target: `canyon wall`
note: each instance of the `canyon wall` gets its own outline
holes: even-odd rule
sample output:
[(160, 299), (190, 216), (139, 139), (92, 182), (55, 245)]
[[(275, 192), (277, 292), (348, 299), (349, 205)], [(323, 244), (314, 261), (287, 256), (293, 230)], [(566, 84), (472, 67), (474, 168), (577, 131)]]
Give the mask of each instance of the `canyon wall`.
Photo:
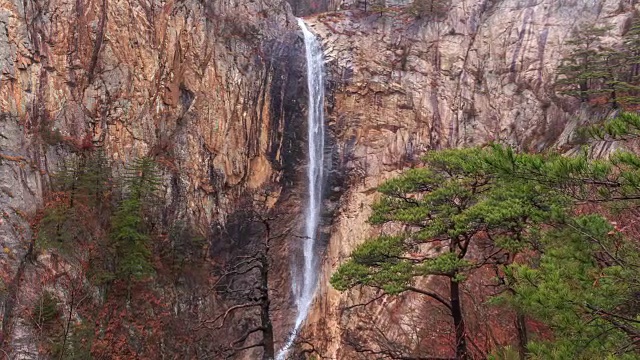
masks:
[[(370, 227), (366, 221), (379, 184), (403, 169), (417, 164), (421, 154), (428, 150), (500, 142), (536, 152), (553, 147), (566, 151), (574, 147), (573, 128), (586, 118), (575, 99), (557, 96), (554, 90), (557, 66), (570, 49), (566, 43), (579, 25), (588, 23), (612, 26), (606, 42), (615, 44), (626, 30), (637, 6), (634, 2), (617, 0), (579, 1), (462, 0), (451, 2), (449, 10), (441, 16), (418, 19), (401, 6), (380, 12), (345, 11), (318, 15), (308, 19), (312, 29), (323, 39), (330, 73), (329, 126), (338, 143), (333, 165), (343, 182), (334, 189), (343, 192), (338, 204), (327, 203), (335, 212), (325, 230), (329, 237), (315, 313), (310, 319), (306, 335), (325, 356), (338, 359), (371, 357), (373, 351), (401, 356), (452, 356), (453, 349), (445, 345), (451, 338), (447, 316), (436, 304), (414, 295), (374, 300), (378, 294), (367, 290), (338, 293), (328, 284), (331, 274), (355, 246), (382, 229)], [(493, 309), (485, 307), (486, 319), (470, 319), (479, 347), (497, 343), (506, 344), (513, 341), (514, 327), (505, 319), (491, 318)], [(482, 307), (490, 275), (467, 282), (466, 299), (468, 307)], [(487, 339), (485, 327), (495, 329), (494, 339)]]
[[(118, 172), (136, 156), (153, 156), (161, 166), (163, 182), (162, 226), (182, 220), (208, 238), (203, 273), (241, 253), (255, 237), (265, 236), (246, 224), (252, 211), (273, 219), (273, 234), (286, 234), (272, 245), (273, 272), (270, 283), (277, 343), (282, 341), (291, 321), (288, 253), (299, 243), (305, 142), (305, 85), (301, 39), (290, 4), (277, 0), (128, 0), (75, 0), (26, 1), (0, 0), (0, 171), (0, 256), (3, 349), (18, 359), (34, 359), (40, 356), (28, 312), (45, 282), (61, 272), (52, 255), (33, 250), (34, 222), (51, 189), (51, 176), (65, 161), (87, 150), (102, 149)], [(385, 328), (392, 342), (408, 352), (421, 348), (446, 357), (450, 348), (429, 348), (447, 338), (447, 325), (436, 308), (414, 296), (375, 301), (363, 312), (344, 309), (376, 296), (368, 291), (339, 294), (327, 283), (332, 272), (357, 244), (377, 231), (365, 223), (378, 183), (417, 163), (426, 150), (502, 141), (534, 152), (553, 146), (570, 147), (577, 103), (554, 95), (555, 66), (567, 51), (566, 42), (577, 23), (589, 21), (613, 25), (611, 43), (627, 28), (635, 2), (607, 0), (536, 1), (520, 0), (455, 0), (442, 18), (418, 18), (405, 12), (402, 1), (389, 3), (388, 11), (364, 13), (362, 1), (291, 2), (297, 14), (323, 13), (306, 19), (323, 41), (328, 61), (327, 99), (330, 164), (323, 227), (324, 259), (315, 309), (302, 336), (325, 356), (338, 359), (354, 358), (351, 333)], [(175, 317), (201, 345), (166, 350), (189, 358), (215, 353), (210, 344), (231, 337), (234, 329), (202, 334), (190, 328), (222, 310), (207, 281), (182, 280), (161, 287)], [(480, 293), (481, 283), (471, 283), (470, 293)], [(509, 341), (509, 335), (501, 334), (499, 341)], [(166, 334), (167, 344), (174, 334)]]
[[(274, 0), (244, 1), (172, 1), (150, 0), (134, 1), (88, 0), (20, 1), (0, 0), (0, 190), (0, 230), (3, 322), (2, 335), (3, 349), (16, 358), (36, 359), (39, 350), (28, 317), (36, 297), (46, 286), (43, 279), (60, 275), (49, 254), (33, 250), (34, 220), (51, 188), (51, 175), (66, 161), (87, 150), (102, 149), (118, 173), (135, 157), (152, 156), (161, 165), (163, 185), (162, 227), (182, 220), (209, 240), (207, 259), (227, 259), (247, 243), (246, 232), (236, 225), (247, 221), (243, 216), (252, 207), (265, 214), (276, 208), (298, 207), (298, 168), (304, 158), (304, 96), (304, 59), (297, 25), (287, 2)], [(197, 313), (190, 321), (204, 320), (218, 310), (206, 282), (162, 289), (174, 308)], [(288, 264), (283, 261), (273, 285), (288, 289)], [(294, 215), (278, 222), (283, 229), (298, 219)], [(286, 303), (287, 291), (278, 297)], [(63, 299), (67, 294), (57, 289)]]

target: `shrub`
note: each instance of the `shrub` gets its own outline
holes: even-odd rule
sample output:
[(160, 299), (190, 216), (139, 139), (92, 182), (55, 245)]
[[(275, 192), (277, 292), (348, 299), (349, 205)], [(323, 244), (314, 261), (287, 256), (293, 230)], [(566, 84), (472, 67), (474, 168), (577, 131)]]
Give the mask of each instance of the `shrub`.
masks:
[(32, 318), (34, 325), (41, 329), (49, 327), (53, 324), (55, 320), (59, 318), (60, 312), (58, 308), (59, 302), (56, 296), (48, 291), (44, 291), (41, 295), (37, 301), (32, 311)]
[(413, 0), (407, 11), (416, 17), (416, 18), (420, 19), (424, 18), (433, 19), (438, 19), (442, 17), (446, 14), (449, 9), (450, 5), (450, 0)]

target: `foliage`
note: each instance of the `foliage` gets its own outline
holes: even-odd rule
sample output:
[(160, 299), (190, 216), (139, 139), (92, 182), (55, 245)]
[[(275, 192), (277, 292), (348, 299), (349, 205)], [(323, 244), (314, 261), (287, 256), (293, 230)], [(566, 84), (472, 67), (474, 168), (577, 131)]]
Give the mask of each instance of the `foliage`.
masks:
[(45, 208), (42, 219), (38, 222), (36, 244), (41, 249), (55, 249), (65, 256), (72, 256), (81, 240), (87, 240), (91, 235), (90, 231), (84, 221), (87, 212), (82, 212), (75, 208), (69, 208), (67, 204), (63, 203), (57, 203)]
[[(191, 266), (196, 268), (199, 264), (193, 260), (203, 256), (204, 238), (186, 223), (177, 222), (169, 229), (159, 222), (160, 188), (160, 173), (155, 162), (149, 158), (136, 159), (124, 168), (121, 176), (115, 178), (106, 158), (99, 148), (68, 157), (56, 173), (51, 176), (51, 191), (47, 196), (45, 206), (34, 218), (37, 247), (64, 256), (55, 258), (63, 263), (55, 274), (43, 274), (42, 283), (56, 287), (64, 297), (64, 306), (55, 306), (56, 312), (42, 311), (43, 315), (34, 326), (40, 327), (40, 348), (43, 354), (58, 359), (124, 358), (151, 359), (161, 358), (169, 348), (176, 353), (193, 351), (193, 324), (183, 321), (187, 312), (179, 317), (172, 315), (172, 305), (166, 302), (164, 289), (161, 293), (157, 286), (164, 283), (151, 275), (155, 273), (155, 266), (162, 267), (161, 260), (170, 265), (172, 275)], [(155, 239), (167, 239), (170, 246), (154, 246)], [(165, 342), (170, 333), (173, 342)], [(46, 300), (43, 304), (54, 304)], [(43, 306), (51, 311), (51, 306)]]
[(556, 83), (560, 88), (560, 93), (577, 97), (583, 102), (587, 101), (594, 95), (601, 93), (602, 89), (600, 88), (601, 82), (608, 74), (606, 70), (603, 66), (604, 62), (601, 39), (608, 29), (590, 24), (581, 27), (575, 31), (573, 37), (566, 43), (573, 48), (569, 55), (562, 59), (562, 63), (557, 72), (562, 76)]
[[(64, 255), (90, 255), (92, 265), (88, 275), (94, 284), (105, 284), (117, 278), (126, 279), (141, 279), (153, 273), (153, 267), (151, 263), (151, 237), (150, 220), (156, 207), (160, 180), (154, 160), (147, 158), (135, 159), (125, 170), (120, 183), (124, 197), (114, 210), (110, 197), (115, 190), (112, 178), (112, 171), (103, 152), (97, 151), (72, 158), (65, 162), (59, 172), (53, 174), (53, 186), (58, 191), (46, 208), (38, 224), (38, 232), (37, 245), (42, 248), (56, 249)], [(84, 245), (100, 251), (78, 254), (78, 247)], [(103, 241), (104, 228), (108, 228), (109, 241)], [(105, 254), (110, 251), (111, 261), (106, 261)]]
[(414, 16), (419, 19), (438, 19), (442, 17), (446, 14), (450, 7), (450, 0), (413, 0), (409, 6), (407, 11)]
[(96, 328), (89, 321), (83, 320), (73, 324), (67, 342), (62, 341), (61, 335), (52, 342), (52, 357), (57, 359), (74, 360), (85, 360), (92, 359), (91, 349), (95, 337), (94, 333)]
[(368, 0), (366, 1), (365, 2), (365, 7), (367, 7), (367, 5), (371, 12), (377, 12), (381, 14), (381, 15), (388, 11), (389, 11), (389, 9), (386, 4), (386, 0)]
[(59, 305), (59, 299), (49, 291), (44, 291), (37, 300), (31, 313), (33, 322), (38, 328), (42, 329), (52, 325), (60, 316)]
[(105, 155), (101, 149), (94, 152), (75, 157), (64, 162), (60, 170), (53, 175), (53, 185), (57, 191), (70, 193), (71, 201), (71, 206), (74, 206), (73, 202), (77, 197), (83, 203), (89, 206), (98, 206), (104, 203), (110, 191), (112, 172)]
[[(562, 208), (562, 199), (536, 185), (522, 180), (505, 183), (491, 173), (491, 169), (483, 159), (490, 156), (490, 150), (475, 148), (460, 150), (449, 150), (431, 153), (425, 157), (425, 167), (408, 170), (399, 177), (388, 181), (377, 189), (384, 195), (373, 207), (374, 211), (369, 220), (373, 225), (394, 222), (402, 224), (408, 230), (394, 236), (382, 236), (368, 240), (353, 252), (349, 261), (338, 269), (331, 282), (341, 291), (360, 284), (384, 288), (387, 292), (397, 293), (403, 291), (418, 277), (430, 275), (456, 276), (472, 269), (481, 262), (492, 262), (508, 253), (515, 253), (527, 247), (527, 236), (531, 233), (527, 226), (539, 223), (549, 218), (553, 207)], [(496, 254), (478, 259), (466, 259), (469, 243), (482, 236), (493, 240), (492, 249)], [(507, 241), (508, 236), (519, 241), (513, 242)]]
[[(491, 147), (431, 152), (424, 159), (426, 166), (405, 171), (402, 175), (383, 184), (377, 189), (383, 196), (374, 205), (370, 222), (376, 226), (391, 222), (401, 225), (400, 232), (369, 239), (354, 250), (348, 261), (341, 265), (331, 279), (332, 286), (341, 291), (361, 285), (377, 288), (393, 295), (412, 290), (433, 296), (433, 290), (416, 289), (418, 279), (432, 275), (449, 277), (453, 283), (465, 281), (468, 274), (484, 266), (495, 266), (502, 290), (496, 300), (526, 317), (540, 321), (552, 332), (552, 336), (533, 338), (525, 345), (531, 359), (640, 359), (636, 343), (640, 335), (640, 283), (636, 280), (640, 263), (640, 244), (601, 214), (605, 211), (604, 204), (612, 204), (619, 215), (638, 208), (640, 196), (640, 156), (629, 152), (616, 152), (607, 159), (590, 159), (587, 150), (569, 158), (552, 152), (541, 154), (521, 154), (508, 147), (495, 145)], [(623, 114), (598, 127), (587, 130), (598, 137), (635, 138), (639, 122), (636, 114)], [(517, 355), (507, 348), (494, 353), (494, 358), (510, 358)], [(451, 307), (454, 299), (454, 291), (448, 296), (439, 296)], [(471, 246), (477, 250), (472, 256), (467, 249)]]
[(143, 219), (142, 208), (142, 202), (138, 199), (134, 198), (130, 198), (123, 201), (112, 219), (112, 226), (111, 237), (116, 255), (117, 270), (116, 271), (119, 278), (128, 279), (134, 278), (141, 279), (149, 275), (153, 272), (153, 268), (151, 264), (151, 252), (149, 243), (150, 238)]
[(589, 158), (588, 152), (584, 151), (572, 157), (562, 156), (556, 153), (540, 154), (516, 154), (512, 149), (495, 146), (493, 155), (487, 160), (499, 175), (506, 179), (520, 180), (527, 179), (535, 182), (561, 194), (574, 201), (608, 202), (638, 199), (640, 194), (640, 158), (635, 154), (625, 151), (614, 152), (608, 159), (593, 160)]
[[(392, 223), (400, 226), (403, 230), (392, 235), (384, 235), (367, 240), (353, 251), (349, 260), (338, 268), (330, 283), (341, 292), (359, 285), (380, 289), (393, 296), (406, 291), (413, 291), (435, 299), (451, 311), (456, 335), (456, 357), (462, 359), (468, 358), (465, 342), (466, 335), (459, 285), (478, 269), (488, 266), (501, 266), (512, 262), (515, 255), (529, 248), (537, 241), (542, 224), (553, 222), (564, 214), (566, 202), (564, 197), (537, 183), (515, 178), (502, 179), (497, 170), (487, 159), (496, 155), (493, 148), (473, 148), (430, 152), (424, 158), (424, 167), (407, 170), (399, 177), (386, 182), (377, 189), (383, 196), (373, 205), (373, 212), (369, 220), (374, 225)], [(449, 295), (440, 294), (434, 289), (419, 289), (420, 280), (428, 276), (440, 276), (449, 280)]]
[[(533, 359), (590, 359), (599, 358), (634, 359), (639, 357), (635, 343), (640, 332), (637, 273), (640, 257), (640, 249), (636, 240), (627, 237), (611, 222), (595, 212), (605, 210), (599, 207), (586, 208), (584, 203), (611, 204), (619, 209), (636, 209), (640, 191), (639, 173), (640, 161), (637, 155), (627, 152), (613, 153), (608, 160), (591, 160), (585, 152), (573, 157), (565, 157), (550, 153), (543, 155), (517, 154), (508, 148), (494, 147), (495, 153), (487, 160), (505, 180), (526, 178), (563, 195), (573, 202), (574, 214), (558, 217), (553, 225), (541, 231), (535, 254), (523, 262), (504, 268), (508, 285), (513, 291), (503, 294), (519, 311), (548, 325), (553, 332), (553, 339), (539, 339), (527, 345)], [(630, 115), (616, 119), (600, 128), (589, 129), (594, 133), (628, 137), (635, 119)]]
[(609, 27), (599, 27), (592, 24), (584, 24), (574, 32), (573, 36), (567, 43), (571, 48), (569, 54), (563, 58), (558, 69), (559, 78), (556, 83), (557, 90), (560, 94), (573, 96), (584, 102), (589, 102), (595, 105), (611, 104), (613, 108), (622, 107), (626, 109), (636, 108), (640, 103), (640, 79), (638, 75), (640, 71), (640, 42), (638, 35), (640, 31), (640, 20), (636, 19), (629, 30), (624, 36), (622, 44), (616, 47), (606, 46), (602, 39), (610, 29)]
[(160, 174), (155, 161), (149, 157), (142, 157), (133, 160), (130, 165), (126, 167), (122, 180), (123, 186), (128, 193), (128, 197), (138, 199), (144, 202), (146, 206), (153, 207), (157, 202), (161, 183)]
[(169, 232), (169, 244), (162, 250), (170, 263), (172, 272), (179, 274), (192, 262), (196, 259), (202, 258), (202, 251), (206, 243), (206, 239), (196, 231), (184, 222), (178, 221), (171, 228)]
[(126, 198), (122, 201), (111, 220), (111, 231), (110, 236), (115, 253), (117, 277), (128, 280), (135, 279), (139, 280), (152, 274), (153, 270), (151, 258), (150, 230), (145, 219), (145, 209), (155, 202), (160, 183), (159, 173), (153, 160), (149, 158), (141, 158), (134, 161), (127, 169), (122, 181), (127, 192)]
[(107, 216), (109, 204), (109, 195), (111, 191), (111, 170), (104, 155), (100, 150), (90, 154), (74, 157), (64, 162), (60, 170), (52, 175), (52, 186), (56, 192), (49, 194), (47, 202), (37, 226), (37, 234), (36, 245), (43, 249), (56, 249), (62, 254), (68, 257), (74, 255), (76, 249), (82, 242), (87, 243), (95, 242), (98, 236), (95, 222), (90, 220)]
[(510, 346), (508, 346), (501, 348), (497, 349), (488, 356), (488, 360), (520, 360), (520, 358), (519, 354), (517, 350)]
[(593, 138), (604, 140), (630, 140), (636, 138), (640, 135), (640, 115), (635, 113), (625, 112), (601, 124), (593, 125), (580, 130)]
[[(640, 334), (640, 327), (637, 321), (640, 308), (635, 295), (638, 291), (637, 271), (630, 266), (638, 263), (638, 249), (631, 247), (629, 241), (623, 241), (608, 221), (596, 214), (574, 218), (569, 226), (547, 232), (543, 238), (541, 255), (530, 260), (528, 264), (512, 265), (515, 293), (511, 301), (524, 312), (545, 322), (554, 332), (554, 341), (536, 341), (529, 344), (529, 349), (535, 359), (577, 359), (638, 358), (630, 334)], [(610, 250), (616, 251), (611, 258), (605, 254)]]
[(150, 281), (139, 281), (128, 283), (121, 281), (114, 284), (114, 293), (128, 292), (132, 295), (125, 301), (118, 297), (111, 297), (98, 309), (91, 314), (96, 330), (91, 338), (91, 355), (96, 359), (157, 359), (162, 358), (162, 349), (173, 345), (171, 341), (177, 341), (177, 332), (172, 332), (172, 340), (164, 343), (169, 331), (169, 320), (172, 315), (172, 308), (162, 300), (158, 292), (150, 287)]
[(53, 146), (61, 144), (64, 140), (64, 136), (62, 134), (59, 129), (54, 129), (52, 124), (42, 121), (41, 120), (38, 130), (41, 139), (47, 144)]

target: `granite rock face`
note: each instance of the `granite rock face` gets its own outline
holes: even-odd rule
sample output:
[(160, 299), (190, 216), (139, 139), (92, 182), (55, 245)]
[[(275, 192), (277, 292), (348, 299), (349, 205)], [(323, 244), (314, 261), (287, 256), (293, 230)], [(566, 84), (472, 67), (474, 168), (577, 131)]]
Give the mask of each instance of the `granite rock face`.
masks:
[[(328, 125), (336, 139), (334, 162), (343, 183), (335, 186), (343, 194), (335, 208), (335, 214), (325, 232), (330, 234), (316, 310), (307, 329), (309, 338), (318, 339), (316, 345), (330, 358), (355, 358), (353, 343), (366, 347), (367, 336), (381, 338), (375, 329), (388, 335), (387, 345), (403, 354), (427, 356), (452, 356), (451, 348), (428, 348), (436, 342), (446, 343), (447, 316), (440, 314), (436, 306), (413, 296), (376, 301), (360, 312), (348, 307), (374, 299), (374, 294), (368, 291), (339, 294), (327, 283), (331, 274), (357, 244), (380, 231), (366, 224), (370, 206), (376, 197), (375, 187), (402, 169), (418, 164), (420, 155), (427, 150), (483, 144), (494, 141), (510, 144), (521, 149), (540, 151), (554, 146), (568, 151), (572, 146), (571, 132), (584, 113), (573, 99), (557, 96), (553, 88), (559, 62), (569, 51), (567, 41), (578, 26), (584, 23), (610, 25), (612, 29), (606, 42), (617, 43), (627, 27), (636, 9), (635, 3), (624, 1), (511, 1), (460, 0), (451, 2), (449, 12), (439, 18), (417, 19), (403, 6), (396, 6), (380, 13), (369, 13), (353, 10), (317, 15), (308, 19), (312, 29), (321, 37), (326, 52), (332, 95), (328, 105), (329, 113)], [(481, 278), (469, 284), (468, 292), (482, 298)], [(502, 341), (510, 342), (509, 333), (496, 336)], [(360, 339), (352, 337), (353, 332), (364, 334)], [(379, 344), (368, 349), (381, 350)]]
[[(253, 194), (267, 194), (260, 207), (265, 211), (296, 197), (284, 196), (298, 185), (298, 167), (302, 158), (303, 106), (299, 101), (304, 67), (298, 27), (287, 2), (275, 0), (242, 1), (152, 0), (135, 1), (89, 0), (20, 1), (0, 0), (0, 189), (0, 230), (3, 320), (1, 340), (7, 342), (5, 349), (18, 358), (36, 359), (38, 350), (24, 316), (36, 293), (33, 282), (48, 264), (46, 256), (31, 264), (33, 230), (29, 225), (49, 188), (50, 177), (65, 159), (87, 148), (101, 148), (118, 171), (127, 163), (138, 156), (153, 156), (162, 165), (165, 201), (165, 221), (184, 220), (221, 247), (211, 246), (211, 259), (221, 256), (216, 250), (234, 247), (236, 234), (211, 230), (224, 227), (230, 217), (251, 204)], [(288, 264), (282, 264), (282, 282), (286, 282)], [(212, 310), (203, 305), (201, 312)]]
[[(244, 247), (255, 231), (244, 226), (257, 201), (260, 213), (275, 220), (273, 234), (288, 234), (272, 245), (274, 260), (271, 282), (276, 341), (281, 343), (291, 322), (288, 254), (295, 249), (302, 217), (305, 153), (305, 77), (302, 43), (291, 6), (283, 0), (65, 0), (35, 1), (0, 0), (0, 246), (0, 299), (3, 315), (0, 343), (18, 359), (36, 359), (39, 355), (27, 312), (42, 286), (40, 279), (60, 272), (48, 255), (33, 259), (33, 220), (51, 187), (51, 176), (65, 160), (86, 149), (101, 148), (118, 171), (135, 157), (151, 155), (162, 165), (165, 221), (183, 220), (208, 237), (210, 262), (225, 261)], [(566, 41), (578, 23), (592, 21), (613, 26), (611, 42), (618, 41), (636, 4), (629, 1), (599, 0), (499, 0), (462, 0), (453, 2), (446, 15), (438, 19), (418, 19), (404, 11), (408, 1), (387, 1), (390, 11), (363, 13), (363, 1), (291, 1), (296, 14), (326, 13), (306, 18), (313, 31), (322, 38), (327, 57), (328, 78), (327, 119), (330, 166), (322, 234), (326, 248), (316, 304), (303, 335), (329, 358), (350, 359), (349, 332), (370, 326), (372, 319), (408, 351), (449, 336), (434, 330), (443, 318), (418, 298), (409, 297), (372, 304), (367, 314), (343, 312), (344, 307), (371, 299), (370, 292), (338, 294), (327, 283), (331, 273), (356, 245), (376, 232), (366, 222), (370, 205), (375, 199), (375, 186), (417, 162), (425, 150), (501, 141), (532, 151), (569, 143), (578, 104), (554, 94), (555, 67), (567, 50)], [(206, 283), (167, 286), (165, 294), (182, 321), (202, 321), (221, 309), (207, 293)], [(416, 322), (428, 325), (410, 333)], [(433, 352), (447, 356), (447, 347)]]

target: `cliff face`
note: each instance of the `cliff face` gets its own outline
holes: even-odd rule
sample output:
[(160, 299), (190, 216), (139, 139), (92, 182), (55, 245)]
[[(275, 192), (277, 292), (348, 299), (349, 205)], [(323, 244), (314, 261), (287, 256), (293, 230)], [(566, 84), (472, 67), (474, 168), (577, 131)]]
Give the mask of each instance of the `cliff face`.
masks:
[[(22, 1), (0, 0), (0, 245), (4, 248), (0, 256), (3, 348), (22, 360), (37, 358), (39, 350), (29, 312), (42, 288), (53, 288), (65, 302), (69, 294), (46, 281), (66, 271), (51, 255), (33, 251), (34, 220), (51, 188), (51, 176), (65, 160), (89, 149), (102, 149), (118, 171), (136, 156), (151, 155), (162, 165), (163, 199), (161, 227), (182, 220), (208, 238), (201, 270), (206, 276), (157, 285), (185, 335), (200, 343), (190, 347), (163, 348), (169, 353), (195, 357), (215, 354), (214, 344), (234, 338), (234, 327), (206, 333), (197, 325), (224, 311), (223, 301), (212, 295), (207, 276), (217, 264), (229, 261), (263, 233), (245, 224), (255, 211), (273, 222), (273, 237), (271, 289), (277, 342), (281, 342), (291, 320), (288, 253), (295, 250), (301, 217), (302, 169), (305, 159), (305, 87), (301, 40), (289, 4), (279, 0), (160, 1), (80, 0)], [(554, 71), (573, 27), (581, 20), (614, 25), (614, 34), (621, 34), (635, 4), (625, 1), (503, 1), (457, 0), (442, 19), (416, 19), (399, 8), (382, 14), (361, 12), (362, 1), (293, 1), (298, 15), (341, 8), (352, 10), (317, 15), (306, 20), (323, 40), (328, 60), (328, 124), (332, 156), (323, 229), (327, 245), (315, 308), (304, 335), (324, 356), (351, 359), (352, 330), (387, 328), (392, 341), (411, 351), (423, 342), (436, 343), (450, 335), (438, 330), (442, 315), (416, 297), (373, 302), (364, 312), (343, 311), (344, 307), (370, 300), (369, 292), (338, 294), (327, 285), (330, 274), (355, 246), (375, 231), (365, 223), (377, 184), (416, 162), (424, 150), (500, 141), (535, 150), (567, 143), (576, 104), (553, 94)], [(168, 347), (177, 335), (167, 332), (158, 342)], [(479, 282), (472, 283), (470, 293), (481, 293)], [(446, 347), (432, 353), (448, 354)]]
[[(46, 255), (35, 259), (32, 249), (33, 231), (30, 223), (50, 186), (50, 176), (64, 161), (85, 149), (102, 148), (117, 170), (136, 156), (151, 155), (161, 164), (164, 183), (163, 222), (186, 221), (210, 240), (210, 258), (224, 257), (241, 239), (224, 225), (240, 211), (252, 206), (252, 194), (262, 193), (261, 211), (268, 212), (277, 203), (295, 203), (295, 196), (286, 195), (297, 185), (297, 167), (300, 159), (302, 106), (299, 102), (304, 62), (297, 57), (301, 54), (296, 22), (284, 1), (119, 1), (95, 0), (13, 1), (0, 1), (0, 208), (0, 244), (4, 248), (0, 262), (2, 270), (3, 338), (8, 352), (21, 358), (35, 358), (38, 351), (27, 317), (38, 291), (47, 286), (41, 279), (57, 273)], [(212, 315), (214, 303), (205, 283), (167, 291), (175, 306), (196, 302), (202, 306), (196, 313)], [(288, 271), (282, 270), (281, 282), (286, 284)]]
[[(553, 89), (559, 60), (569, 52), (566, 43), (575, 27), (582, 23), (593, 23), (612, 26), (610, 42), (615, 43), (628, 25), (635, 5), (625, 1), (505, 1), (464, 0), (451, 2), (449, 11), (439, 19), (416, 19), (399, 8), (380, 13), (364, 14), (357, 10), (323, 14), (308, 19), (312, 28), (323, 39), (331, 75), (332, 98), (329, 103), (329, 126), (337, 138), (338, 150), (333, 162), (344, 182), (344, 192), (326, 232), (331, 234), (323, 268), (320, 293), (308, 330), (309, 338), (318, 340), (329, 358), (355, 358), (354, 348), (427, 356), (452, 356), (452, 349), (433, 347), (449, 338), (447, 318), (436, 305), (415, 296), (379, 299), (364, 307), (351, 307), (374, 299), (376, 294), (364, 290), (340, 294), (327, 285), (330, 275), (357, 244), (377, 232), (366, 223), (370, 206), (376, 197), (375, 187), (401, 169), (415, 164), (426, 150), (480, 144), (497, 141), (534, 151), (556, 146), (566, 149), (571, 148), (571, 133), (578, 118), (578, 104), (569, 99), (556, 96)], [(507, 343), (514, 332), (509, 323), (492, 323), (490, 316), (486, 319), (471, 319), (474, 335), (480, 347), (495, 341)], [(467, 283), (465, 302), (470, 307), (481, 306), (487, 288), (479, 277)], [(496, 329), (493, 334), (483, 326)], [(486, 308), (484, 313), (491, 314), (493, 310)]]

